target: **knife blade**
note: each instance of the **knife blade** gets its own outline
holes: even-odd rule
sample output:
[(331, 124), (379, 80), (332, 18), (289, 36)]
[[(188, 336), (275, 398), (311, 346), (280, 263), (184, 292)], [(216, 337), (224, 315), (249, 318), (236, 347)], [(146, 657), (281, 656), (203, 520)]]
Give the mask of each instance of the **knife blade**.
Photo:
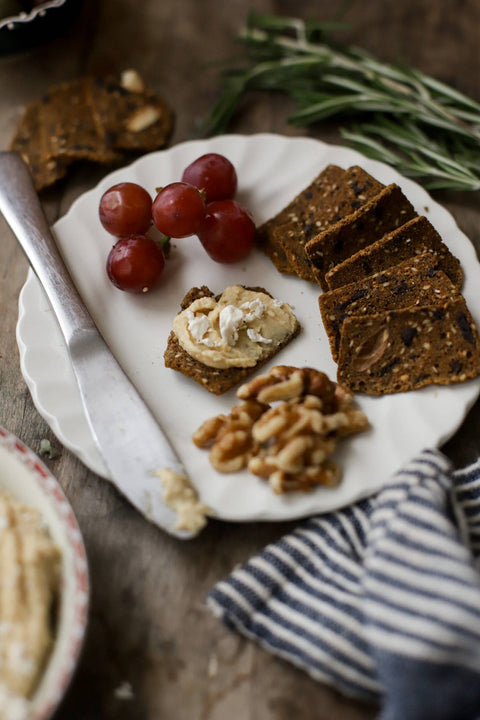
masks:
[(176, 528), (177, 514), (165, 504), (160, 479), (154, 474), (163, 467), (185, 475), (185, 469), (162, 429), (108, 348), (74, 285), (55, 243), (27, 166), (19, 153), (0, 151), (0, 210), (23, 249), (48, 298), (64, 337), (90, 429), (114, 485), (146, 518), (174, 536), (183, 539), (194, 537), (195, 532)]

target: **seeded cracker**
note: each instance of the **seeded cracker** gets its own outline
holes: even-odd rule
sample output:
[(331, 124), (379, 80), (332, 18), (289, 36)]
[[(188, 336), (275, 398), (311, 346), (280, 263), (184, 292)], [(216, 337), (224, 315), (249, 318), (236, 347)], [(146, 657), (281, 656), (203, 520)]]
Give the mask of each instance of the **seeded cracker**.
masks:
[(113, 78), (104, 79), (100, 78), (92, 82), (89, 87), (90, 97), (95, 118), (104, 131), (109, 145), (115, 149), (132, 151), (136, 150), (153, 151), (164, 145), (167, 141), (172, 128), (172, 115), (164, 100), (148, 90), (130, 91), (123, 86)]
[(385, 234), (399, 227), (414, 217), (416, 213), (412, 205), (396, 184), (391, 184), (382, 190), (359, 209), (342, 220), (329, 227), (307, 243), (306, 252), (310, 261), (314, 275), (323, 290), (329, 290), (325, 277), (329, 270), (355, 253), (379, 239)]
[(422, 306), (384, 312), (365, 317), (357, 316), (346, 317), (342, 327), (337, 378), (338, 382), (351, 390), (376, 395), (409, 391), (432, 384), (443, 385), (462, 382), (480, 375), (480, 339), (473, 321), (462, 296), (458, 295), (440, 307)]
[(16, 132), (10, 146), (11, 151), (19, 152), (29, 167), (37, 190), (50, 186), (66, 175), (66, 165), (62, 160), (52, 158), (46, 161), (46, 151), (44, 145), (44, 135), (41, 131), (39, 121), (39, 104), (35, 102), (28, 105), (25, 109), (18, 124)]
[[(273, 357), (295, 337), (297, 336), (300, 330), (298, 322), (295, 331), (286, 338), (283, 343), (273, 346), (270, 353), (266, 355), (252, 367), (232, 368), (222, 369), (210, 367), (200, 362), (188, 354), (182, 347), (173, 331), (169, 335), (167, 347), (164, 354), (165, 366), (177, 371), (190, 378), (215, 395), (220, 395), (233, 388), (255, 372)], [(203, 286), (199, 288), (192, 288), (186, 295), (181, 304), (181, 310), (188, 308), (194, 300), (204, 297), (215, 297), (208, 287)], [(266, 290), (260, 287), (250, 287), (245, 289), (270, 294)], [(215, 298), (220, 299), (220, 295)]]
[(326, 275), (326, 280), (330, 289), (337, 288), (386, 269), (414, 256), (429, 252), (437, 258), (438, 265), (459, 289), (463, 281), (463, 272), (458, 259), (453, 255), (445, 244), (436, 230), (426, 217), (420, 216), (414, 218), (392, 232), (385, 235), (380, 239), (366, 247), (332, 268)]
[(310, 281), (315, 281), (309, 262), (305, 255), (304, 246), (317, 233), (360, 207), (371, 197), (379, 192), (384, 186), (359, 167), (355, 166), (345, 170), (334, 165), (329, 165), (280, 212), (261, 226), (257, 231), (257, 244), (272, 261), (280, 272), (293, 274)]
[(107, 146), (105, 140), (105, 132), (95, 119), (89, 93), (89, 87), (92, 82), (90, 78), (81, 78), (55, 87), (51, 89), (41, 103), (39, 110), (41, 126), (46, 138), (46, 150), (47, 160), (59, 158), (63, 158), (68, 161), (85, 160), (108, 164), (117, 161), (120, 156)]
[(394, 267), (358, 281), (324, 293), (319, 297), (319, 305), (323, 323), (330, 343), (333, 360), (338, 361), (341, 329), (346, 318), (350, 316), (365, 316), (385, 311), (414, 306), (427, 305), (431, 306), (440, 305), (459, 294), (458, 289), (439, 267), (435, 256), (429, 252), (406, 260)]

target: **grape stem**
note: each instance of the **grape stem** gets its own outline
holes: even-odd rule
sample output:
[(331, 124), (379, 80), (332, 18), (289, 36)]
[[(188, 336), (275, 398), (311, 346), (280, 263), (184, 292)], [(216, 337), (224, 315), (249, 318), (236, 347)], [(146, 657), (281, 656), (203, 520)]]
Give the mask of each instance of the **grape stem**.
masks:
[(171, 249), (171, 237), (163, 234), (162, 235), (159, 240), (159, 243), (161, 247), (165, 257), (168, 257)]

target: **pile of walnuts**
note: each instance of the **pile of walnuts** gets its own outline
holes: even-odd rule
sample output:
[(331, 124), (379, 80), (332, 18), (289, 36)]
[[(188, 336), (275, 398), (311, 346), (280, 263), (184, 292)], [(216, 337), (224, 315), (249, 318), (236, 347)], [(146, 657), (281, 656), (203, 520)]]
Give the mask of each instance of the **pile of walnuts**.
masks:
[(238, 389), (236, 395), (243, 402), (233, 407), (229, 415), (220, 415), (205, 421), (193, 436), (194, 443), (201, 448), (210, 447), (210, 462), (215, 469), (224, 473), (236, 472), (245, 468), (257, 476), (268, 479), (270, 485), (277, 494), (299, 490), (309, 490), (317, 485), (334, 486), (340, 478), (340, 470), (330, 459), (340, 438), (366, 430), (370, 426), (364, 413), (352, 406), (353, 395), (341, 386), (333, 382), (322, 372), (309, 368), (299, 368), (288, 366), (276, 366), (266, 375), (259, 376)]

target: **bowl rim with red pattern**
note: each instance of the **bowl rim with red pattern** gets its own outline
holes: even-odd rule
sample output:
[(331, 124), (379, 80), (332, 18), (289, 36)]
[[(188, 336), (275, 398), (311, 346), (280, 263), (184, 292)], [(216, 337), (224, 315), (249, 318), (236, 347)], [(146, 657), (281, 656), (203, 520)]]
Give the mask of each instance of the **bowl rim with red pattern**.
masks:
[(85, 637), (88, 619), (90, 584), (86, 552), (80, 529), (72, 508), (64, 492), (52, 473), (38, 456), (11, 432), (0, 426), (0, 488), (25, 504), (36, 508), (41, 514), (52, 538), (61, 552), (61, 573), (59, 597), (53, 646), (43, 673), (31, 699), (28, 714), (29, 720), (46, 720), (51, 717), (61, 701), (72, 679), (80, 657)]

